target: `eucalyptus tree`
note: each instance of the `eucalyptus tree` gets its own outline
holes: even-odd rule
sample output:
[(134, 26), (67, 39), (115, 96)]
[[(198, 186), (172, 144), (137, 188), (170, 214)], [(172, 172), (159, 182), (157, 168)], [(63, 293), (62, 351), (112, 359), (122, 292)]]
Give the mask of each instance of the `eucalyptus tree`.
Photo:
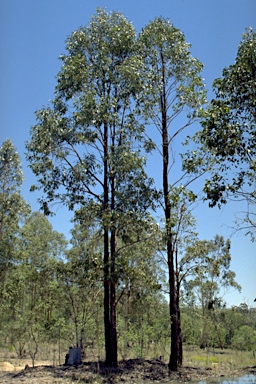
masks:
[(1, 279), (0, 298), (1, 303), (5, 290), (6, 274), (16, 258), (15, 248), (15, 244), (19, 230), (19, 226), (27, 213), (29, 213), (29, 207), (22, 197), (20, 190), (23, 180), (23, 174), (19, 155), (10, 139), (5, 140), (0, 148), (0, 281)]
[(253, 351), (255, 350), (256, 340), (256, 330), (247, 325), (243, 325), (238, 329), (235, 330), (234, 335), (232, 339), (232, 347), (236, 349), (241, 351), (242, 350)]
[(133, 337), (140, 332), (139, 328), (135, 329), (138, 324), (142, 324), (140, 320), (137, 323), (133, 320), (144, 316), (146, 308), (152, 306), (149, 303), (151, 297), (153, 301), (154, 295), (160, 295), (161, 284), (164, 282), (164, 274), (159, 264), (159, 252), (162, 246), (161, 241), (161, 232), (159, 226), (149, 214), (144, 220), (131, 221), (125, 223), (121, 226), (118, 234), (117, 249), (117, 253), (119, 256), (117, 269), (118, 289), (118, 301), (121, 303), (119, 312), (123, 322), (123, 327), (119, 327), (119, 332), (123, 338), (125, 350), (127, 353), (127, 346)]
[[(166, 251), (169, 275), (170, 312), (171, 330), (171, 349), (169, 365), (171, 370), (177, 370), (182, 361), (181, 350), (179, 353), (179, 322), (177, 314), (175, 277), (175, 254), (173, 241), (172, 216), (173, 205), (170, 197), (174, 187), (179, 187), (182, 183), (186, 188), (192, 180), (187, 171), (182, 171), (181, 163), (175, 153), (175, 146), (179, 137), (180, 143), (184, 140), (188, 128), (198, 119), (200, 108), (205, 102), (205, 91), (203, 81), (200, 75), (203, 66), (200, 61), (192, 57), (190, 50), (190, 46), (185, 40), (183, 33), (172, 25), (169, 20), (158, 18), (144, 27), (138, 39), (139, 51), (144, 64), (144, 70), (142, 71), (143, 89), (140, 100), (144, 105), (143, 112), (146, 118), (150, 120), (155, 126), (160, 135), (160, 144), (157, 149), (162, 159), (162, 200), (161, 204), (165, 219), (166, 245)], [(149, 135), (155, 137), (150, 130)]]
[(149, 189), (150, 180), (147, 179), (143, 169), (146, 159), (141, 156), (140, 149), (144, 128), (138, 121), (134, 109), (136, 96), (141, 89), (140, 72), (141, 62), (135, 51), (136, 45), (136, 34), (132, 25), (118, 12), (108, 13), (99, 8), (88, 26), (82, 27), (71, 34), (66, 43), (67, 53), (61, 56), (62, 67), (57, 77), (57, 85), (55, 91), (55, 97), (51, 105), (37, 112), (37, 124), (31, 129), (31, 140), (27, 144), (28, 153), (27, 155), (31, 168), (38, 178), (39, 184), (33, 188), (43, 189), (44, 195), (41, 202), (45, 212), (50, 212), (50, 202), (59, 201), (72, 210), (88, 206), (93, 202), (97, 207), (97, 216), (103, 231), (104, 255), (103, 261), (104, 277), (104, 315), (106, 364), (113, 366), (117, 365), (116, 300), (115, 270), (116, 266), (116, 237), (119, 219), (124, 215), (143, 215), (151, 201)]
[[(137, 317), (143, 315), (146, 303), (152, 292), (157, 292), (160, 288), (161, 271), (157, 261), (159, 247), (161, 246), (161, 233), (157, 224), (149, 214), (145, 219), (134, 218), (132, 212), (119, 219), (116, 241), (116, 267), (114, 276), (116, 287), (116, 303), (119, 324), (118, 331), (122, 344), (127, 345), (132, 332), (129, 325), (132, 321), (132, 302), (137, 301)], [(96, 206), (91, 204), (90, 209), (83, 208), (76, 212), (74, 229), (72, 231), (71, 248), (67, 253), (68, 262), (63, 277), (66, 284), (65, 291), (72, 305), (72, 318), (75, 324), (77, 344), (82, 341), (86, 344), (93, 341), (95, 348), (99, 339), (96, 332), (92, 333), (90, 327), (94, 323), (95, 330), (99, 328), (98, 320), (101, 316), (101, 310), (98, 305), (102, 295), (101, 283), (103, 279), (102, 240), (103, 234), (99, 219), (95, 213)], [(142, 310), (138, 311), (140, 304)]]
[(26, 306), (30, 311), (32, 316), (38, 316), (39, 311), (43, 321), (51, 323), (55, 305), (58, 300), (56, 296), (56, 268), (58, 261), (63, 258), (67, 245), (64, 235), (59, 233), (53, 229), (51, 224), (43, 214), (38, 212), (33, 212), (28, 218), (21, 230), (19, 250), (20, 252), (20, 262), (23, 266), (24, 272), (26, 276), (26, 285), (27, 301)]
[(98, 222), (95, 207), (91, 204), (90, 208), (82, 209), (76, 212), (73, 229), (71, 231), (70, 249), (66, 253), (67, 260), (60, 269), (60, 285), (65, 297), (65, 306), (66, 318), (72, 319), (74, 334), (73, 341), (70, 337), (71, 341), (83, 350), (90, 343), (98, 347), (99, 334), (98, 334), (103, 313), (101, 304), (103, 293), (102, 285), (103, 277), (103, 262), (102, 258), (103, 248), (103, 236), (102, 229)]
[(185, 256), (183, 258), (181, 263), (184, 269), (188, 269), (190, 272), (189, 276), (193, 277), (186, 282), (192, 288), (197, 291), (197, 295), (202, 306), (203, 312), (207, 311), (208, 307), (214, 306), (214, 303), (218, 304), (222, 301), (220, 295), (225, 295), (223, 291), (227, 290), (231, 287), (239, 290), (241, 289), (239, 285), (235, 280), (235, 273), (230, 270), (231, 255), (230, 253), (231, 243), (229, 239), (225, 240), (222, 236), (216, 235), (213, 240), (198, 240), (192, 245), (187, 247)]
[(202, 310), (202, 317), (204, 321), (204, 331), (202, 335), (202, 345), (205, 345), (205, 336), (208, 320), (213, 322), (221, 347), (223, 343), (219, 335), (217, 327), (217, 321), (214, 309), (221, 307), (224, 304), (222, 298), (230, 288), (240, 290), (241, 288), (235, 279), (235, 273), (230, 269), (231, 255), (230, 251), (231, 243), (229, 239), (225, 240), (222, 236), (216, 235), (213, 240), (198, 240), (186, 248), (186, 252), (180, 263), (182, 269), (184, 274), (184, 287), (187, 294), (191, 297), (191, 292), (194, 293), (194, 305), (199, 304)]
[[(256, 121), (256, 82), (255, 78), (256, 72), (256, 31), (250, 28), (243, 34), (242, 40), (239, 45), (237, 55), (234, 63), (223, 69), (222, 76), (213, 82), (213, 89), (216, 95), (207, 108), (202, 123), (202, 130), (198, 132), (195, 138), (202, 146), (197, 155), (197, 161), (201, 163), (206, 158), (214, 163), (210, 175), (205, 182), (204, 191), (210, 206), (226, 204), (229, 199), (246, 202), (248, 208), (245, 212), (243, 228), (254, 240), (256, 226), (255, 221), (255, 200), (256, 194), (255, 190), (256, 152), (256, 137), (255, 133)], [(194, 158), (194, 154), (190, 154), (190, 159)]]
[(24, 350), (28, 344), (29, 339), (35, 348), (34, 341), (48, 341), (53, 340), (52, 331), (57, 321), (58, 322), (61, 299), (57, 281), (56, 268), (59, 258), (63, 256), (63, 253), (67, 244), (63, 235), (53, 230), (51, 225), (44, 215), (37, 212), (34, 212), (26, 218), (24, 225), (20, 228), (18, 237), (16, 240), (16, 258), (8, 275), (8, 279), (6, 282), (6, 296), (3, 304), (5, 320), (4, 330), (9, 337), (12, 345), (16, 348), (19, 357), (23, 356)]
[(187, 247), (195, 243), (197, 236), (196, 227), (197, 223), (192, 214), (192, 209), (194, 202), (194, 196), (192, 192), (182, 187), (174, 187), (169, 197), (172, 207), (172, 214), (170, 224), (172, 231), (172, 246), (174, 254), (175, 276), (175, 285), (177, 320), (177, 333), (179, 349), (179, 362), (181, 365), (182, 353), (183, 349), (182, 344), (181, 317), (181, 311), (180, 307), (182, 288), (185, 279), (189, 270), (184, 269), (183, 260)]
[(21, 319), (30, 324), (30, 328), (43, 330), (43, 336), (47, 341), (47, 331), (51, 332), (51, 328), (58, 319), (59, 296), (56, 271), (59, 260), (63, 259), (67, 244), (64, 235), (52, 229), (52, 225), (42, 213), (37, 212), (33, 212), (27, 219), (20, 232), (20, 240), (19, 249), (20, 259), (17, 268), (20, 272), (23, 283), (20, 288), (23, 295), (19, 313)]

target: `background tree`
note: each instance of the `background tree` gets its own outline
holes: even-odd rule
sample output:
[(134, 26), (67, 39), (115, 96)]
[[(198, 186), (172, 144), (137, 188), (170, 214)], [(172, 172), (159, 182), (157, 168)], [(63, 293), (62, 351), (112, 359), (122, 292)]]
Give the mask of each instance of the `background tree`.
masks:
[[(202, 155), (197, 156), (200, 163), (204, 157), (214, 164), (211, 168), (210, 178), (206, 180), (204, 188), (206, 198), (211, 206), (224, 204), (230, 199), (246, 201), (247, 207), (242, 228), (254, 238), (255, 232), (255, 178), (256, 164), (255, 160), (256, 154), (256, 138), (255, 134), (256, 118), (256, 33), (253, 29), (249, 28), (244, 35), (238, 49), (237, 56), (234, 63), (223, 70), (222, 77), (215, 80), (213, 86), (216, 95), (207, 108), (205, 112), (202, 129), (196, 136), (196, 141), (202, 144)], [(194, 155), (190, 153), (190, 162)]]
[[(161, 144), (157, 148), (162, 160), (163, 171), (162, 186), (162, 197), (161, 206), (164, 213), (166, 238), (166, 251), (169, 275), (170, 318), (171, 326), (171, 349), (169, 365), (171, 370), (177, 370), (182, 363), (180, 326), (176, 298), (175, 253), (173, 246), (172, 212), (173, 206), (170, 198), (173, 188), (182, 184), (186, 186), (193, 180), (186, 172), (182, 172), (181, 165), (175, 154), (174, 147), (179, 136), (181, 143), (185, 137), (184, 130), (197, 120), (200, 107), (205, 101), (205, 91), (201, 76), (202, 65), (199, 60), (193, 58), (190, 52), (190, 46), (185, 40), (184, 35), (167, 20), (162, 18), (157, 18), (144, 27), (138, 39), (139, 45), (139, 51), (144, 63), (144, 70), (142, 74), (143, 82), (143, 90), (140, 101), (144, 106), (143, 112), (145, 117), (154, 124), (160, 135)], [(151, 138), (155, 136), (152, 131), (148, 131)]]
[(99, 353), (96, 356), (101, 356), (100, 346), (102, 349), (100, 333), (102, 330), (101, 324), (103, 316), (102, 305), (101, 305), (103, 294), (102, 284), (103, 278), (103, 260), (102, 256), (103, 252), (103, 236), (102, 229), (96, 219), (93, 207), (86, 212), (77, 211), (74, 223), (74, 227), (71, 231), (72, 237), (70, 241), (71, 246), (67, 253), (67, 261), (63, 265), (60, 272), (61, 290), (65, 291), (66, 316), (72, 319), (72, 332), (70, 332), (70, 344), (80, 347), (85, 354), (87, 345), (93, 345), (92, 350), (97, 349)]
[(244, 325), (234, 331), (234, 336), (232, 340), (232, 345), (235, 349), (242, 350), (255, 351), (256, 347), (256, 331), (248, 325)]
[(172, 248), (174, 251), (175, 279), (176, 305), (177, 313), (177, 317), (178, 339), (180, 359), (181, 360), (183, 352), (182, 341), (181, 314), (180, 304), (181, 298), (181, 293), (182, 286), (186, 277), (186, 274), (190, 272), (189, 270), (184, 270), (183, 257), (187, 247), (194, 243), (197, 237), (196, 228), (196, 223), (195, 219), (192, 215), (192, 209), (194, 197), (193, 192), (186, 190), (182, 185), (180, 188), (174, 187), (169, 197), (172, 205), (172, 216), (170, 225), (172, 229)]
[(21, 230), (20, 245), (20, 260), (17, 267), (22, 274), (22, 279), (23, 283), (17, 287), (22, 293), (22, 301), (19, 303), (20, 307), (16, 314), (22, 327), (25, 327), (31, 341), (30, 350), (33, 361), (38, 348), (39, 341), (49, 341), (54, 339), (52, 331), (59, 318), (58, 308), (60, 307), (60, 300), (56, 273), (58, 261), (63, 257), (67, 244), (63, 235), (53, 230), (52, 226), (44, 215), (38, 212), (33, 212), (24, 225)]
[(139, 341), (139, 336), (146, 330), (142, 331), (143, 324), (147, 328), (149, 321), (144, 322), (140, 317), (144, 318), (145, 311), (155, 305), (156, 300), (161, 297), (160, 291), (164, 278), (164, 274), (158, 261), (161, 244), (161, 234), (158, 224), (149, 216), (143, 221), (132, 222), (124, 230), (119, 233), (117, 245), (117, 253), (119, 256), (119, 264), (117, 270), (119, 286), (118, 287), (119, 298), (121, 306), (120, 311), (123, 317), (123, 327), (121, 332), (123, 333), (124, 356), (128, 353), (129, 345), (133, 344), (137, 346), (137, 350), (142, 355), (143, 348), (147, 345)]
[[(206, 241), (197, 240), (193, 245), (187, 247), (185, 256), (183, 258), (180, 263), (183, 270), (189, 271), (189, 277), (184, 280), (184, 286), (189, 296), (191, 291), (195, 292), (197, 299), (200, 304), (202, 311), (202, 316), (204, 321), (202, 337), (202, 346), (205, 346), (205, 340), (207, 340), (206, 332), (209, 325), (209, 321), (215, 325), (217, 336), (219, 336), (218, 322), (216, 318), (214, 309), (221, 307), (222, 303), (222, 297), (227, 289), (232, 288), (240, 290), (241, 288), (235, 280), (235, 273), (230, 270), (230, 263), (231, 259), (230, 248), (230, 240), (225, 241), (223, 237), (216, 235), (214, 240)], [(219, 337), (220, 345), (223, 346), (222, 339)]]
[(5, 287), (8, 270), (12, 268), (13, 264), (17, 257), (15, 245), (20, 225), (30, 210), (29, 206), (22, 197), (20, 192), (20, 188), (23, 181), (23, 175), (21, 167), (20, 158), (16, 150), (11, 141), (7, 139), (0, 148), (0, 302), (2, 305), (5, 292)]
[(225, 342), (225, 346), (229, 348), (232, 348), (232, 341), (234, 336), (235, 330), (239, 329), (243, 325), (247, 324), (245, 320), (246, 319), (246, 315), (241, 314), (235, 307), (231, 308), (223, 308), (221, 311), (220, 321), (221, 321), (225, 328), (226, 332)]
[(61, 297), (58, 287), (56, 273), (58, 260), (65, 250), (66, 242), (63, 236), (52, 229), (51, 225), (48, 221), (42, 214), (35, 212), (28, 217), (20, 230), (19, 237), (16, 242), (16, 259), (9, 273), (8, 279), (6, 283), (6, 295), (4, 304), (5, 312), (5, 321), (4, 330), (10, 337), (10, 344), (15, 347), (19, 357), (23, 357), (25, 350), (29, 350), (33, 363), (38, 350), (39, 341), (49, 342), (56, 339), (53, 330), (59, 318), (59, 312)]
[(28, 156), (32, 169), (38, 178), (39, 185), (33, 188), (43, 189), (45, 196), (41, 201), (45, 212), (49, 212), (49, 202), (59, 200), (72, 210), (87, 206), (89, 210), (91, 202), (98, 206), (97, 213), (103, 230), (104, 254), (104, 313), (105, 335), (106, 363), (111, 366), (117, 366), (116, 298), (116, 238), (119, 221), (125, 214), (136, 217), (145, 213), (150, 203), (149, 182), (144, 171), (145, 160), (140, 154), (140, 142), (143, 137), (143, 125), (138, 124), (134, 110), (134, 100), (141, 86), (139, 70), (141, 63), (135, 52), (136, 33), (132, 25), (120, 13), (114, 12), (108, 15), (103, 9), (98, 9), (89, 26), (83, 27), (73, 33), (67, 40), (67, 53), (61, 57), (63, 65), (58, 75), (58, 82), (52, 107), (37, 112), (37, 125), (31, 129), (31, 141), (27, 144)]

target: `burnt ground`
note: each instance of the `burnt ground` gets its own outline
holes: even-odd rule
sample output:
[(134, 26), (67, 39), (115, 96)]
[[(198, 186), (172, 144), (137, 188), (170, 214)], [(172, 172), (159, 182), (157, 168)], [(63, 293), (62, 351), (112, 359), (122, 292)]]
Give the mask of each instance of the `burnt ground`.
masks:
[(82, 383), (102, 384), (127, 383), (134, 383), (138, 384), (143, 383), (163, 383), (172, 382), (181, 383), (205, 380), (209, 378), (234, 377), (242, 376), (248, 374), (256, 374), (256, 366), (252, 367), (247, 367), (242, 369), (229, 371), (225, 366), (221, 366), (210, 368), (182, 367), (179, 372), (169, 372), (166, 364), (160, 360), (155, 359), (151, 360), (137, 359), (131, 359), (120, 362), (118, 368), (108, 368), (102, 363), (89, 362), (83, 363), (77, 367), (73, 366), (46, 366), (44, 365), (33, 368), (28, 367), (18, 372), (2, 372), (0, 378), (0, 383), (12, 384), (25, 383), (37, 384)]

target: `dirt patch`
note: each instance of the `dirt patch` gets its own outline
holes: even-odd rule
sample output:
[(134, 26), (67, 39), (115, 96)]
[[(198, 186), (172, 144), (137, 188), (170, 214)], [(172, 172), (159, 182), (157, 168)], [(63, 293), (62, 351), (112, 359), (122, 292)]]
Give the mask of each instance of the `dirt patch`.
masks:
[(134, 384), (154, 382), (156, 383), (179, 382), (189, 382), (204, 380), (213, 377), (218, 378), (227, 376), (232, 377), (241, 376), (245, 374), (256, 374), (256, 367), (247, 367), (241, 370), (231, 371), (227, 371), (227, 367), (221, 366), (206, 369), (184, 366), (177, 372), (169, 372), (166, 364), (160, 360), (132, 359), (120, 362), (119, 367), (115, 369), (107, 367), (102, 362), (91, 362), (83, 363), (77, 367), (73, 366), (38, 366), (34, 368), (27, 368), (18, 372), (6, 373), (2, 372), (0, 379), (0, 383), (11, 384), (25, 383), (38, 384), (80, 383), (103, 384), (125, 383)]
[(8, 362), (0, 362), (0, 371), (7, 372), (11, 372), (16, 370), (14, 365)]

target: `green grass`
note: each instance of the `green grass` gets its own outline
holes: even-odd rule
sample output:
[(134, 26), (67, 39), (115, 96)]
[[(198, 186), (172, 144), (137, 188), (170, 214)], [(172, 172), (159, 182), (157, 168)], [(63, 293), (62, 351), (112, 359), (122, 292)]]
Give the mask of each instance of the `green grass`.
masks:
[(248, 366), (254, 366), (256, 363), (256, 359), (251, 351), (240, 351), (229, 349), (223, 349), (225, 350), (218, 349), (214, 349), (202, 350), (197, 347), (191, 347), (189, 348), (185, 346), (184, 351), (184, 365), (195, 366), (210, 366), (214, 364), (219, 364), (226, 367), (231, 370), (239, 369)]
[(213, 356), (192, 356), (191, 359), (192, 361), (199, 362), (203, 362), (207, 364), (210, 363), (219, 363), (219, 359), (217, 357)]

